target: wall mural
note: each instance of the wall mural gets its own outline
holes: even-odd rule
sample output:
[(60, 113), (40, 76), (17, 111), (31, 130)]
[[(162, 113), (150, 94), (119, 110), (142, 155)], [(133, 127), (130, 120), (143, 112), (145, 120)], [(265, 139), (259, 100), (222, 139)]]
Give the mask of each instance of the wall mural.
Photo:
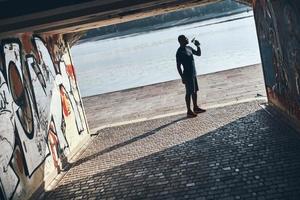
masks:
[(44, 177), (38, 173), (42, 167), (45, 175), (55, 169), (59, 173), (62, 167), (62, 163), (72, 148), (79, 144), (83, 136), (87, 134), (87, 127), (76, 79), (68, 48), (60, 35), (41, 37), (28, 34), (24, 34), (19, 37), (12, 39), (1, 40), (0, 50), (1, 54), (0, 65), (0, 144), (1, 148), (0, 155), (0, 199), (18, 199), (22, 195), (29, 195), (27, 189), (31, 187), (36, 190), (36, 182), (42, 182)]
[(254, 6), (254, 12), (262, 60), (267, 92), (269, 101), (278, 107), (293, 118), (296, 122), (300, 122), (300, 2), (296, 0), (277, 1), (269, 0), (255, 0), (253, 4)]

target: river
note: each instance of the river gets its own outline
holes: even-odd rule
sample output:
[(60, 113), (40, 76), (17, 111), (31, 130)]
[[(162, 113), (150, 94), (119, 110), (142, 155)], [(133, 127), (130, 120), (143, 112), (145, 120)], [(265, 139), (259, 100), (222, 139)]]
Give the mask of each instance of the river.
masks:
[(241, 13), (229, 16), (170, 28), (118, 37), (78, 44), (71, 48), (73, 59), (82, 96), (88, 96), (126, 89), (156, 83), (163, 82), (180, 78), (177, 71), (175, 56), (178, 47), (177, 36), (183, 34), (190, 38), (196, 37), (201, 43), (202, 57), (195, 57), (195, 61), (198, 74), (205, 74), (249, 65), (256, 64), (261, 62), (254, 20), (253, 11)]

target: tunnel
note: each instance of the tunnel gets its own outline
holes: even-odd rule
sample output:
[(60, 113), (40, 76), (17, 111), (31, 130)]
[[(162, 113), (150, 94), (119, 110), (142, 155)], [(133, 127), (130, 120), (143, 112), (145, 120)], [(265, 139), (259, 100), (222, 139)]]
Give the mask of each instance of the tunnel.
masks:
[[(25, 199), (34, 198), (45, 185), (49, 185), (62, 171), (64, 165), (68, 164), (68, 159), (75, 156), (82, 147), (89, 141), (91, 136), (76, 76), (76, 71), (70, 49), (88, 30), (172, 12), (197, 6), (218, 2), (220, 0), (157, 0), (135, 0), (129, 1), (121, 0), (53, 1), (49, 2), (31, 1), (14, 2), (7, 0), (2, 0), (0, 4), (0, 111), (0, 142), (1, 146), (0, 159), (1, 172), (0, 177), (0, 199)], [(272, 111), (280, 113), (282, 119), (298, 130), (300, 121), (300, 62), (299, 58), (300, 50), (300, 3), (295, 0), (281, 1), (277, 0), (240, 0), (236, 2), (252, 6), (254, 14), (268, 102), (268, 106)]]

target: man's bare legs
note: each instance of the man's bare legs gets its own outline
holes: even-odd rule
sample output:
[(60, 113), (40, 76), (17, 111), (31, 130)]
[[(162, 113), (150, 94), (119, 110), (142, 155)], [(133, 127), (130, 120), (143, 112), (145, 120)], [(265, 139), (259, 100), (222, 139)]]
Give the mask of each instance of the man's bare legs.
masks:
[[(197, 115), (197, 113), (202, 113), (206, 111), (206, 110), (200, 108), (197, 104), (197, 94), (196, 92), (191, 95), (190, 94), (186, 94), (185, 98), (187, 110), (187, 116), (190, 117), (196, 117)], [(192, 97), (193, 104), (193, 108), (194, 108), (192, 112), (190, 105), (191, 97)]]
[(187, 110), (187, 117), (195, 117), (198, 115), (192, 111), (190, 105), (191, 97), (191, 95), (194, 103), (194, 100), (193, 95), (187, 94), (186, 94), (185, 98)]
[(188, 112), (191, 111), (192, 111), (190, 107), (190, 98), (191, 100), (190, 96), (192, 95), (186, 94), (185, 98), (187, 110)]
[(196, 92), (192, 94), (192, 99), (194, 108), (197, 108), (198, 107), (197, 102), (197, 93)]
[(192, 98), (193, 102), (194, 110), (195, 113), (202, 113), (206, 111), (206, 110), (200, 108), (197, 104), (197, 92), (196, 92), (192, 94)]

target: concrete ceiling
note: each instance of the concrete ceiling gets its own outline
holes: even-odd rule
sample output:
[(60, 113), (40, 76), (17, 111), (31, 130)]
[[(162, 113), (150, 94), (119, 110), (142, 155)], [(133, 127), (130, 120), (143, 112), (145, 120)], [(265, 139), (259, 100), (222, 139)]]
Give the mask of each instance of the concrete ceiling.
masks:
[[(48, 33), (73, 33), (108, 25), (119, 23), (151, 16), (186, 8), (218, 1), (221, 0), (84, 0), (67, 0), (63, 1), (59, 0), (43, 1), (31, 0), (18, 2), (9, 0), (0, 0), (0, 37), (23, 32)], [(245, 2), (248, 0), (239, 0)]]

